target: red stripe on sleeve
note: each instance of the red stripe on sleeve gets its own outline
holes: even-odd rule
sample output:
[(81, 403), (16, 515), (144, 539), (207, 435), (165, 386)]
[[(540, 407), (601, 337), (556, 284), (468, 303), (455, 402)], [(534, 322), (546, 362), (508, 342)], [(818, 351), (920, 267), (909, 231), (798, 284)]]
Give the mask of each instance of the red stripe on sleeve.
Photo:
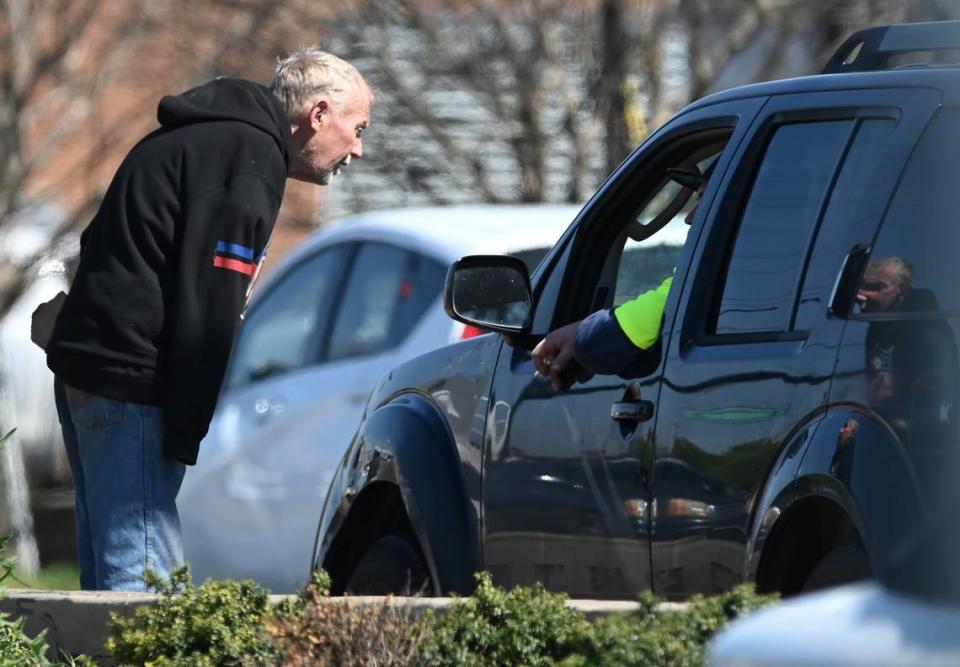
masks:
[(214, 266), (216, 267), (234, 271), (250, 276), (256, 271), (256, 264), (244, 262), (239, 260), (219, 256), (215, 256), (213, 262)]

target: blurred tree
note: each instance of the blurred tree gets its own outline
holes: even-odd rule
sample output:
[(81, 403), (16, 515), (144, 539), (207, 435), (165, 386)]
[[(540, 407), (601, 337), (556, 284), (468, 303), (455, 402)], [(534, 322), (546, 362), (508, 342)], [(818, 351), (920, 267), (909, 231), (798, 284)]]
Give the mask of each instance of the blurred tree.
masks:
[(607, 173), (625, 157), (634, 143), (627, 120), (635, 36), (649, 10), (638, 16), (636, 7), (649, 4), (630, 0), (573, 1), (551, 0), (512, 2), (492, 0), (446, 3), (380, 1), (354, 3), (352, 10), (334, 18), (329, 33), (339, 52), (347, 52), (375, 84), (380, 112), (388, 116), (369, 161), (379, 175), (376, 189), (358, 179), (344, 185), (350, 192), (349, 208), (368, 208), (379, 193), (385, 203), (447, 203), (461, 201), (581, 201), (596, 186), (597, 174)]
[(470, 201), (583, 201), (647, 134), (685, 104), (712, 91), (755, 81), (817, 72), (838, 44), (854, 30), (881, 23), (960, 18), (960, 8), (947, 0), (927, 0), (907, 5), (889, 0), (524, 0), (464, 0), (445, 2), (402, 0), (358, 0), (325, 21), (330, 47), (354, 60), (375, 85), (379, 97), (364, 167), (341, 184), (331, 209), (339, 213), (385, 206)]
[[(130, 12), (111, 12), (105, 3), (93, 0), (5, 0), (0, 10), (0, 226), (15, 221), (28, 225), (31, 215), (46, 216), (43, 242), (50, 243), (58, 237), (56, 222), (66, 222), (70, 212), (78, 214), (90, 210), (98, 194), (86, 187), (82, 163), (70, 142), (82, 128), (89, 128), (98, 92), (113, 79), (130, 54), (130, 49), (150, 25), (150, 16), (142, 7), (131, 5)], [(27, 280), (31, 257), (10, 249), (0, 280), (0, 312), (5, 312)], [(55, 209), (36, 205), (57, 200), (61, 205)], [(61, 175), (70, 168), (69, 182), (65, 188)], [(108, 131), (98, 141), (107, 142), (113, 133)], [(42, 243), (35, 251), (45, 251)]]
[[(297, 0), (209, 0), (201, 4), (178, 0), (4, 0), (0, 8), (0, 231), (31, 203), (56, 201), (67, 229), (86, 223), (123, 152), (155, 123), (153, 111), (158, 97), (223, 73), (267, 80), (274, 60), (301, 44), (317, 43), (354, 61), (375, 87), (378, 97), (365, 161), (335, 185), (322, 213), (316, 213), (315, 190), (291, 187), (288, 199), (302, 199), (302, 209), (292, 215), (310, 225), (330, 215), (398, 205), (476, 201), (582, 201), (646, 135), (682, 106), (712, 91), (756, 80), (815, 72), (845, 35), (860, 27), (888, 22), (958, 18), (960, 10), (952, 0), (833, 0), (353, 0), (335, 5)], [(0, 273), (0, 314), (7, 308), (30, 275), (20, 267)]]
[(952, 0), (921, 0), (909, 3), (889, 0), (680, 0), (678, 18), (688, 44), (690, 93), (691, 100), (711, 92), (746, 83), (816, 73), (842, 41), (855, 31), (876, 25), (907, 22), (960, 19), (960, 7)]

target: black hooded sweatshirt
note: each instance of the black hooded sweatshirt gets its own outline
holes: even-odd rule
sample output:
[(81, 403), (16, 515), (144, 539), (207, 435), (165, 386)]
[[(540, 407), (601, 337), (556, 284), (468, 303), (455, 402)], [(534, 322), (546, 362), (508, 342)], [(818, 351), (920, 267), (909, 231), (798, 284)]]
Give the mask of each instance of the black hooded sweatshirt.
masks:
[(114, 400), (160, 406), (165, 411), (164, 454), (188, 464), (195, 464), (200, 441), (207, 432), (246, 297), (264, 254), (281, 203), (291, 152), (291, 124), (279, 102), (266, 87), (240, 79), (220, 78), (181, 94), (162, 98), (157, 111), (161, 127), (144, 138), (127, 155), (117, 171), (98, 211), (81, 238), (80, 265), (47, 347), (47, 364), (65, 384)]

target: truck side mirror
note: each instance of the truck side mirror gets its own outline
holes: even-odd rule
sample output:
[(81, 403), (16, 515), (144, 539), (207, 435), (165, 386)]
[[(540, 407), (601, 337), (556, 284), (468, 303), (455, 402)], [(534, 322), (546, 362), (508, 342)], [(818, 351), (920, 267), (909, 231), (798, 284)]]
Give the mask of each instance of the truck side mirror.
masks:
[(453, 319), (479, 328), (506, 334), (527, 333), (532, 309), (532, 301), (529, 275), (523, 261), (514, 257), (489, 255), (475, 255), (462, 258), (452, 264), (447, 274), (444, 297), (444, 306), (447, 313)]

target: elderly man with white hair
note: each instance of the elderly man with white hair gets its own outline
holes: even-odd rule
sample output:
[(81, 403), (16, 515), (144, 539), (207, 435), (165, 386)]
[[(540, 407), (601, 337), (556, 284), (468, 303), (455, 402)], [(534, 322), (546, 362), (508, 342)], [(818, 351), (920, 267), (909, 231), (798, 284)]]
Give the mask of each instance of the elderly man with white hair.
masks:
[(76, 490), (77, 545), (82, 589), (143, 590), (146, 568), (165, 574), (183, 561), (176, 501), (186, 465), (194, 463), (213, 412), (237, 326), (275, 224), (287, 177), (324, 186), (352, 160), (363, 156), (361, 132), (369, 125), (373, 93), (353, 65), (316, 48), (305, 48), (279, 63), (270, 86), (226, 76), (160, 101), (157, 114), (160, 126), (131, 149), (118, 169), (98, 211), (82, 236), (79, 268), (46, 345), (48, 366), (55, 372), (57, 405)]

